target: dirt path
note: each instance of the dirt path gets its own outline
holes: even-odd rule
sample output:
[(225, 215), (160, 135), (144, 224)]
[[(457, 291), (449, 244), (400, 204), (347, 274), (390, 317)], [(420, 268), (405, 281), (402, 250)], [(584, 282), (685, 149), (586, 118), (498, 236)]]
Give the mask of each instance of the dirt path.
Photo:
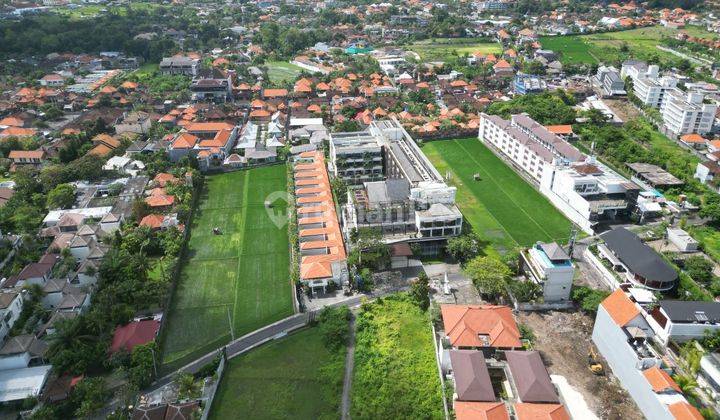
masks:
[(352, 381), (354, 366), (355, 333), (355, 316), (351, 313), (349, 332), (350, 333), (348, 341), (343, 388), (341, 408), (342, 416), (341, 415), (342, 420), (346, 420), (350, 419), (350, 393), (352, 385)]
[(517, 316), (518, 321), (529, 326), (536, 336), (535, 349), (540, 352), (550, 373), (564, 376), (570, 385), (582, 394), (590, 409), (603, 419), (638, 419), (643, 417), (634, 402), (612, 377), (607, 367), (605, 376), (595, 376), (588, 369), (588, 353), (592, 344), (591, 337), (593, 318), (578, 312), (562, 312), (553, 311), (545, 313), (521, 313)]

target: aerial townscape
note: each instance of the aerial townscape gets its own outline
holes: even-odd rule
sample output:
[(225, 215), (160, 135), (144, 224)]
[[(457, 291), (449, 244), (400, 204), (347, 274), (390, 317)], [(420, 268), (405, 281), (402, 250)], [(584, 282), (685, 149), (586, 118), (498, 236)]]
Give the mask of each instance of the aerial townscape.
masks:
[(0, 419), (223, 420), (227, 419), (376, 420), (720, 420), (720, 0), (254, 0), (0, 0)]

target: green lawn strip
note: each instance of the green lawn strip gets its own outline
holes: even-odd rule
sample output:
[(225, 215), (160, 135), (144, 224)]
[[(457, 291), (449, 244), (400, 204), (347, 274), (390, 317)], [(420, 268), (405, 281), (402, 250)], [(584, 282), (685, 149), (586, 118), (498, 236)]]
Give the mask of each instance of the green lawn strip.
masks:
[[(485, 54), (493, 53), (494, 54), (500, 54), (503, 50), (502, 46), (498, 43), (482, 41), (474, 41), (471, 39), (459, 38), (461, 39), (440, 39), (433, 42), (422, 41), (403, 47), (419, 54), (423, 60), (445, 60), (454, 55), (461, 56), (464, 54), (471, 54), (477, 52)], [(462, 42), (453, 40), (465, 40)]]
[(344, 369), (345, 349), (337, 353), (331, 352), (324, 346), (319, 328), (314, 327), (291, 334), (287, 337), (271, 342), (229, 361), (213, 403), (210, 419), (338, 419)]
[(382, 299), (370, 304), (363, 305), (356, 322), (355, 364), (351, 400), (351, 417), (358, 420), (367, 419), (444, 419), (441, 387), (434, 352), (433, 340), (428, 313), (421, 311), (404, 293)]
[(720, 264), (720, 231), (708, 226), (694, 226), (688, 229), (689, 232), (702, 246), (703, 251), (709, 255), (714, 260)]
[(273, 61), (264, 63), (268, 69), (268, 76), (273, 83), (292, 82), (302, 72), (303, 68), (288, 62)]
[(441, 152), (440, 142), (426, 143), (423, 147), (423, 151), (436, 167), (441, 174), (445, 174), (449, 171), (452, 175), (449, 184), (457, 188), (456, 201), (462, 212), (466, 223), (470, 225), (472, 231), (491, 244), (498, 245), (506, 249), (511, 249), (518, 245), (517, 243), (502, 225), (492, 215), (483, 203), (479, 201), (477, 197), (470, 192), (464, 181), (452, 168)]
[[(571, 224), (552, 204), (511, 168), (498, 158), (485, 146), (474, 138), (428, 143), (424, 148), (436, 149), (462, 182), (458, 187), (459, 204), (464, 214), (462, 195), (470, 194), (487, 209), (488, 213), (506, 233), (512, 239), (522, 246), (527, 246), (537, 241), (565, 240), (569, 237)], [(472, 222), (474, 230), (481, 234), (485, 230), (495, 226), (482, 226), (482, 222)], [(475, 173), (479, 174), (481, 179), (477, 182), (474, 178)], [(431, 160), (434, 154), (430, 152)]]
[[(292, 314), (292, 295), (289, 283), (289, 264), (287, 228), (280, 229), (272, 223), (262, 203), (270, 192), (285, 189), (285, 166), (277, 165), (208, 177), (202, 200), (194, 216), (186, 263), (182, 270), (172, 303), (163, 344), (163, 363), (173, 365), (185, 363), (229, 341), (231, 324), (236, 338)], [(213, 234), (213, 227), (219, 227), (222, 235)], [(281, 202), (275, 208), (284, 208)]]
[[(663, 62), (672, 63), (679, 61), (679, 58), (668, 52), (657, 49), (656, 46), (661, 44), (663, 36), (674, 36), (678, 31), (658, 26), (638, 28), (629, 30), (582, 35), (550, 36), (540, 37), (543, 48), (552, 50), (561, 54), (561, 61), (565, 64), (591, 64), (599, 62), (610, 63), (621, 62), (629, 58), (633, 58), (646, 60), (654, 56), (659, 57)], [(629, 49), (624, 53), (619, 49), (625, 45)]]

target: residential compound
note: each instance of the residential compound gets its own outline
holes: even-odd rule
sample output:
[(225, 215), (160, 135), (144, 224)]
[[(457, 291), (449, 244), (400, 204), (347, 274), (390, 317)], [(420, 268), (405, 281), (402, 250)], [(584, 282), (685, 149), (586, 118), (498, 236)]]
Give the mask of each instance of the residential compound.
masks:
[[(337, 176), (351, 183), (359, 179), (353, 174), (362, 173), (363, 183), (348, 190), (348, 202), (342, 213), (344, 232), (347, 238), (353, 230), (369, 228), (379, 229), (387, 243), (408, 242), (419, 242), (424, 252), (433, 252), (449, 237), (459, 235), (462, 228), (462, 216), (455, 203), (456, 188), (448, 186), (435, 168), (400, 124), (393, 120), (374, 121), (366, 131), (357, 133), (343, 133), (331, 135), (331, 155)], [(348, 164), (358, 169), (338, 171), (338, 167), (349, 168)]]
[(659, 109), (662, 115), (665, 134), (677, 137), (692, 133), (703, 134), (708, 133), (712, 129), (718, 104), (712, 103), (706, 103), (704, 93), (696, 91), (685, 92), (678, 87), (678, 79), (670, 76), (660, 76), (658, 65), (648, 65), (643, 62), (632, 60), (623, 63), (621, 71), (621, 77), (632, 79), (634, 94), (644, 105)]
[(513, 419), (524, 420), (549, 419), (570, 419), (569, 415), (563, 403), (564, 397), (558, 393), (538, 351), (522, 351), (519, 330), (509, 306), (489, 306), (441, 305), (443, 329), (438, 335), (439, 358), (444, 379), (454, 384), (453, 406), (457, 420), (494, 419)]
[(585, 231), (591, 233), (595, 225), (602, 220), (611, 220), (625, 216), (631, 212), (639, 191), (638, 187), (592, 157), (587, 157), (568, 142), (524, 114), (513, 115), (509, 121), (497, 116), (482, 113), (480, 118), (479, 139), (504, 157), (512, 162), (513, 166), (539, 186), (541, 192), (570, 219)]
[(325, 289), (331, 281), (340, 286), (345, 284), (349, 277), (346, 259), (346, 253), (332, 194), (332, 191), (323, 153), (319, 151), (302, 153), (294, 160), (294, 179), (296, 199), (296, 208), (300, 254), (300, 280), (312, 289)]
[(593, 79), (593, 82), (600, 93), (601, 97), (609, 97), (626, 95), (625, 86), (624, 82), (620, 76), (620, 74), (616, 68), (611, 66), (600, 66), (597, 71), (596, 75)]
[(673, 378), (675, 367), (666, 356), (664, 347), (668, 339), (681, 342), (694, 338), (700, 338), (705, 329), (717, 329), (720, 304), (715, 302), (669, 301), (654, 302), (653, 295), (644, 290), (630, 289), (618, 289), (605, 299), (599, 306), (592, 335), (593, 341), (622, 385), (634, 400), (647, 419), (699, 419), (703, 418), (697, 409), (690, 404)]

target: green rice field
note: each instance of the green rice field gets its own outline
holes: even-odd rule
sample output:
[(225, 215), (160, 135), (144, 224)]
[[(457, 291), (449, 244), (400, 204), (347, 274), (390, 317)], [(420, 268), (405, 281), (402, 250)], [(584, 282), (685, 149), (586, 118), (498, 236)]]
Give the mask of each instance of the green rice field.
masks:
[[(466, 138), (428, 142), (423, 147), (423, 151), (430, 159), (442, 175), (449, 175), (449, 184), (458, 188), (456, 200), (465, 218), (473, 231), (500, 252), (520, 246), (529, 246), (538, 241), (567, 241), (570, 235), (572, 223), (532, 186), (517, 174), (476, 138)], [(479, 174), (480, 180), (474, 180), (474, 174)]]
[(336, 419), (340, 417), (338, 410), (341, 398), (345, 353), (344, 347), (339, 353), (332, 353), (324, 346), (319, 326), (294, 333), (286, 337), (272, 342), (231, 360), (227, 365), (212, 407), (210, 419), (320, 419), (325, 420)]
[[(207, 177), (200, 203), (194, 214), (186, 257), (168, 315), (169, 319), (163, 335), (163, 365), (177, 366), (188, 362), (230, 341), (232, 334), (237, 337), (293, 314), (292, 290), (289, 278), (289, 241), (286, 226), (275, 226), (263, 202), (272, 192), (286, 190), (286, 167), (282, 164)], [(286, 212), (287, 203), (278, 199), (270, 211)], [(212, 233), (215, 226), (221, 230), (219, 235)]]

